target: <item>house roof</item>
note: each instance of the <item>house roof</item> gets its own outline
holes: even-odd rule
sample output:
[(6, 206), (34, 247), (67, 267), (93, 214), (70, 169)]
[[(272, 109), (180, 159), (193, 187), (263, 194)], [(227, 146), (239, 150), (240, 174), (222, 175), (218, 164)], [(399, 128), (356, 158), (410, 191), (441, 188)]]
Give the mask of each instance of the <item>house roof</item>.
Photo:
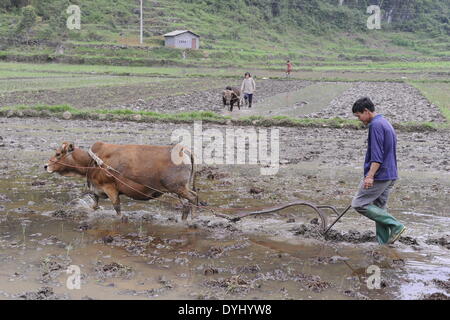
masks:
[(188, 32), (193, 34), (198, 37), (200, 37), (199, 35), (189, 30), (177, 30), (170, 32), (163, 35), (165, 37), (170, 37), (175, 36)]

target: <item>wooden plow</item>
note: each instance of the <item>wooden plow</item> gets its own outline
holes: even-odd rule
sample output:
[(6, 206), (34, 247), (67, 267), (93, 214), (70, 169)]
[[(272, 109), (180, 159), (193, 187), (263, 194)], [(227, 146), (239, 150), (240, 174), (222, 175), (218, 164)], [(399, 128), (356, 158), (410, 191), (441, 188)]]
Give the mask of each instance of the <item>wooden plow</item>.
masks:
[[(328, 205), (318, 205), (303, 201), (295, 201), (292, 202), (275, 206), (264, 208), (257, 210), (248, 211), (244, 209), (235, 209), (234, 211), (240, 210), (238, 212), (232, 215), (225, 214), (219, 213), (214, 213), (216, 216), (224, 218), (230, 220), (228, 221), (236, 222), (246, 217), (270, 213), (276, 212), (290, 207), (302, 206), (306, 206), (312, 208), (318, 215), (320, 219), (320, 232), (324, 235), (333, 227), (335, 223), (341, 219), (342, 217), (351, 207), (350, 205), (340, 212), (334, 206)], [(330, 210), (338, 216), (329, 226), (328, 221), (326, 214), (321, 209), (326, 209)]]

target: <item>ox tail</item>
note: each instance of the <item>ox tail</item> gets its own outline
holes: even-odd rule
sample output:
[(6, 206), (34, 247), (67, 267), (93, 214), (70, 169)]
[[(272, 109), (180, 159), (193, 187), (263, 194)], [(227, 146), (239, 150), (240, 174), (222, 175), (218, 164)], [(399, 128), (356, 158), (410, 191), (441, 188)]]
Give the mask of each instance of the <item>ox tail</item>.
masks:
[(196, 193), (196, 204), (198, 207), (199, 203), (199, 198), (196, 186), (196, 182), (197, 172), (195, 171), (194, 162), (194, 157), (195, 159), (193, 152), (190, 152), (191, 164), (192, 167), (191, 172), (191, 178), (193, 191)]
[(191, 164), (191, 170), (189, 180), (189, 184), (193, 185), (192, 186), (192, 190), (195, 192), (196, 196), (195, 203), (197, 206), (199, 203), (199, 199), (196, 186), (196, 179), (197, 173), (195, 170), (195, 159), (194, 154), (191, 149), (185, 148), (183, 149), (189, 151)]

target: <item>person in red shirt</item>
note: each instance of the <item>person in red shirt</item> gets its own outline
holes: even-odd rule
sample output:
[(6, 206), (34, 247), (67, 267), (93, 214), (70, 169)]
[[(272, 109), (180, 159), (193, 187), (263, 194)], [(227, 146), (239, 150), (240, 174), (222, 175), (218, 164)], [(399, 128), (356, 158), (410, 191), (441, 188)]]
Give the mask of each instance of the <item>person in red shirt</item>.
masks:
[(290, 61), (289, 59), (287, 62), (287, 64), (286, 77), (289, 78), (291, 73), (293, 69), (293, 66), (291, 62)]

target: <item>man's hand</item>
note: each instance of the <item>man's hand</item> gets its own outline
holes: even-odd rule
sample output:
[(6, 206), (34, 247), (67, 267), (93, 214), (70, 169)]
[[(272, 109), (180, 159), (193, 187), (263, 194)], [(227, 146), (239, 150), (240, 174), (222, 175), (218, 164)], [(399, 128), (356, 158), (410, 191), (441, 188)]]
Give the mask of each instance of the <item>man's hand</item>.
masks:
[(367, 189), (373, 187), (374, 182), (374, 178), (375, 174), (378, 170), (380, 168), (381, 164), (376, 162), (372, 162), (369, 171), (364, 179), (364, 188)]
[(369, 189), (369, 188), (373, 187), (374, 182), (374, 178), (370, 176), (366, 176), (364, 179), (364, 187), (365, 189)]

